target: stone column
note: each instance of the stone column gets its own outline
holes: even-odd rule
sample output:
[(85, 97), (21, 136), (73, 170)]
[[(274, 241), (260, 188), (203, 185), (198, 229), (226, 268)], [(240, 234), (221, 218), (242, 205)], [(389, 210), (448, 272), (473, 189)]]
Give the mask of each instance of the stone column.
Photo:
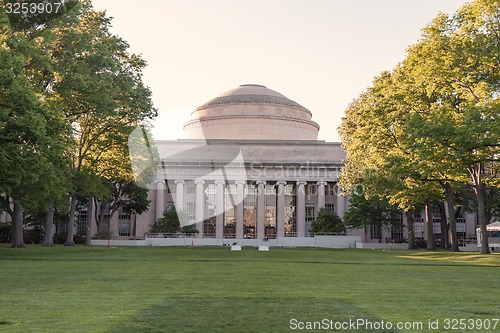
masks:
[(157, 182), (156, 187), (157, 185), (156, 192), (156, 219), (162, 218), (163, 217), (164, 205), (164, 196), (165, 184), (164, 180), (162, 180)]
[(319, 181), (318, 183), (317, 181), (318, 189), (318, 210), (325, 207), (325, 186), (327, 183), (323, 181)]
[(224, 213), (225, 209), (224, 205), (225, 189), (224, 184), (225, 186), (225, 182), (221, 180), (216, 180), (215, 183), (217, 187), (216, 188), (216, 238), (223, 238), (224, 218)]
[(297, 197), (296, 210), (296, 225), (297, 237), (305, 237), (305, 185), (307, 185), (307, 182), (297, 182), (297, 186), (296, 193)]
[(284, 181), (278, 181), (277, 184), (278, 185), (277, 192), (277, 203), (276, 220), (277, 226), (276, 224), (277, 230), (277, 237), (284, 237), (285, 212), (285, 188), (286, 182)]
[(185, 181), (183, 180), (175, 180), (174, 182), (176, 185), (176, 200), (175, 205), (177, 210), (184, 210), (184, 185)]
[(196, 185), (196, 192), (195, 215), (195, 219), (197, 227), (198, 231), (199, 229), (198, 237), (203, 237), (204, 220), (205, 218), (204, 214), (205, 210), (204, 195), (204, 180), (195, 180), (194, 182)]
[(342, 196), (341, 193), (341, 188), (340, 188), (337, 183), (337, 204), (336, 202), (337, 210), (337, 215), (342, 219), (343, 219), (345, 210), (345, 196)]
[(265, 230), (264, 217), (265, 219), (265, 187), (266, 181), (257, 181), (256, 183), (258, 187), (257, 196), (257, 238), (262, 240), (264, 238)]
[(243, 228), (244, 220), (244, 186), (246, 182), (240, 180), (235, 182), (235, 183), (237, 187), (237, 194), (236, 201), (237, 199), (236, 212), (236, 238), (243, 238), (243, 234), (244, 232)]

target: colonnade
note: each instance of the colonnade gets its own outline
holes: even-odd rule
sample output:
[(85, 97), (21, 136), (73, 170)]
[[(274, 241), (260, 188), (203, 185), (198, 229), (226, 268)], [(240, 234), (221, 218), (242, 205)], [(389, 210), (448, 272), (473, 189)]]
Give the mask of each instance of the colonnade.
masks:
[[(244, 234), (244, 200), (245, 186), (247, 182), (240, 180), (232, 182), (221, 180), (212, 181), (216, 187), (215, 214), (216, 238), (223, 238), (224, 226), (224, 210), (225, 186), (230, 183), (236, 184), (236, 200), (235, 213), (236, 219), (235, 238), (243, 238)], [(277, 187), (276, 210), (276, 237), (285, 237), (285, 187), (288, 181), (275, 181), (271, 182), (263, 180), (259, 180), (255, 182), (257, 189), (257, 238), (262, 239), (265, 235), (264, 215), (265, 211), (265, 184), (271, 184)], [(306, 193), (305, 188), (309, 183), (305, 181), (299, 181), (295, 182), (288, 182), (296, 185), (296, 237), (302, 237), (306, 236)], [(203, 222), (205, 219), (205, 184), (208, 182), (204, 180), (195, 180), (195, 219), (200, 235), (203, 235)], [(165, 180), (157, 182), (156, 201), (156, 219), (161, 218), (163, 214), (165, 199), (164, 195), (166, 187)], [(176, 187), (175, 200), (175, 206), (185, 208), (184, 195), (184, 190), (185, 180), (181, 179), (176, 179), (174, 183)], [(317, 194), (317, 209), (325, 208), (326, 198), (326, 193), (325, 188), (328, 182), (322, 181), (314, 182), (318, 187)], [(335, 210), (338, 215), (343, 218), (345, 207), (345, 197), (341, 195), (336, 194)]]

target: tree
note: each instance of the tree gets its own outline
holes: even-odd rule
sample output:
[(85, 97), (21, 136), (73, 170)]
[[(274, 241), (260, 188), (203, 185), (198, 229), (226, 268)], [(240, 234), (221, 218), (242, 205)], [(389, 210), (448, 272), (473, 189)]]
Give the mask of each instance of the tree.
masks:
[(194, 224), (185, 226), (181, 228), (180, 220), (185, 221), (189, 219), (186, 212), (182, 211), (177, 212), (174, 206), (172, 206), (165, 210), (162, 218), (158, 219), (150, 228), (150, 232), (155, 233), (160, 233), (175, 234), (181, 232), (189, 233), (194, 234), (199, 232), (196, 228)]
[[(484, 240), (486, 231), (485, 190), (487, 186), (499, 187), (498, 173), (500, 137), (499, 97), (500, 83), (500, 65), (498, 61), (500, 28), (498, 21), (500, 11), (498, 2), (489, 0), (477, 0), (464, 6), (452, 17), (441, 14), (423, 30), (422, 39), (408, 50), (407, 58), (391, 72), (385, 72), (375, 79), (373, 85), (348, 107), (341, 129), (341, 135), (347, 155), (347, 161), (341, 175), (341, 187), (352, 191), (358, 183), (363, 183), (371, 194), (375, 193), (406, 210), (411, 209), (418, 203), (446, 200), (447, 213), (450, 225), (451, 251), (459, 250), (456, 234), (454, 191), (462, 184), (467, 184), (473, 188), (476, 195), (478, 216)], [(486, 241), (482, 247), (482, 253), (490, 253)]]
[[(393, 73), (384, 72), (374, 80), (373, 85), (357, 99), (351, 103), (346, 111), (346, 116), (343, 120), (340, 130), (342, 140), (347, 156), (344, 166), (341, 171), (340, 182), (343, 189), (350, 193), (354, 193), (356, 188), (359, 184), (363, 184), (363, 192), (367, 198), (373, 197), (397, 206), (407, 212), (413, 211), (416, 206), (426, 201), (438, 199), (440, 194), (436, 186), (423, 179), (421, 165), (407, 149), (409, 142), (408, 134), (406, 129), (408, 116), (414, 109), (425, 108), (426, 104), (415, 98), (410, 86), (405, 79), (403, 67), (399, 66)], [(430, 247), (434, 247), (434, 241), (428, 242)], [(415, 244), (409, 244), (411, 248)]]
[(310, 233), (323, 233), (344, 234), (346, 233), (346, 229), (344, 224), (339, 216), (334, 212), (329, 209), (321, 208), (318, 212), (318, 217), (311, 224)]
[(34, 210), (47, 204), (47, 197), (58, 195), (61, 188), (57, 172), (54, 172), (54, 163), (64, 164), (64, 157), (61, 143), (65, 127), (58, 113), (50, 107), (50, 102), (43, 99), (43, 90), (33, 83), (33, 78), (46, 69), (46, 56), (36, 48), (36, 41), (28, 39), (25, 31), (13, 31), (3, 13), (0, 13), (0, 169), (2, 169), (2, 178), (0, 182), (0, 193), (2, 193), (1, 207), (11, 215), (13, 223), (13, 247), (23, 247), (23, 216), (26, 208)]
[[(426, 114), (412, 114), (415, 118), (408, 131), (417, 137), (415, 151), (432, 163), (439, 164), (441, 173), (450, 181), (470, 185), (475, 192), (478, 206), (477, 211), (481, 231), (484, 240), (486, 233), (485, 188), (489, 184), (498, 187), (498, 180), (489, 172), (499, 161), (500, 125), (498, 92), (500, 88), (500, 64), (497, 58), (500, 51), (498, 18), (500, 14), (499, 2), (484, 0), (478, 0), (463, 6), (454, 16), (439, 15), (424, 31), (424, 39), (409, 52), (419, 54), (415, 62), (420, 70), (424, 69), (427, 73), (427, 85), (435, 87), (435, 95), (431, 106)], [(481, 253), (489, 253), (489, 245), (483, 241)], [(448, 204), (449, 216), (453, 216), (453, 207)]]
[[(399, 217), (401, 212), (386, 201), (375, 197), (366, 198), (361, 186), (357, 186), (357, 191), (352, 194), (349, 200), (350, 204), (349, 209), (345, 212), (344, 219), (344, 223), (351, 228), (363, 228), (369, 226), (373, 226), (381, 229), (386, 226), (400, 225)], [(380, 232), (379, 242), (382, 242), (382, 235)]]
[(72, 160), (71, 167), (72, 185), (69, 191), (71, 199), (66, 246), (74, 245), (73, 239), (76, 207), (79, 201), (90, 201), (89, 197), (103, 197), (103, 183), (129, 182), (133, 178), (128, 156), (127, 139), (132, 130), (156, 116), (156, 111), (152, 106), (150, 90), (142, 83), (142, 71), (146, 64), (139, 56), (127, 52), (128, 44), (118, 37), (109, 33), (110, 19), (102, 12), (93, 11), (90, 1), (81, 1), (67, 15), (53, 20), (50, 26), (37, 36), (43, 45), (43, 49), (50, 55), (53, 63), (53, 74), (44, 77), (47, 86), (51, 88), (50, 99), (60, 105), (65, 121), (71, 129), (71, 140), (67, 142), (66, 153)]

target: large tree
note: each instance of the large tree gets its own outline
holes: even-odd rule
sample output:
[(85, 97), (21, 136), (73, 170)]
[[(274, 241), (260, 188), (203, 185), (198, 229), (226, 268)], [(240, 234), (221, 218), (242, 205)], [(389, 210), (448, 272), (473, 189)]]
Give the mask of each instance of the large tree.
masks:
[(2, 169), (2, 177), (0, 181), (0, 190), (2, 194), (1, 207), (11, 215), (13, 223), (13, 247), (24, 247), (23, 234), (23, 218), (25, 208), (36, 210), (48, 205), (51, 197), (56, 197), (64, 191), (59, 173), (53, 167), (65, 164), (64, 147), (65, 124), (57, 110), (45, 99), (44, 88), (35, 82), (44, 71), (50, 71), (49, 62), (45, 54), (38, 49), (36, 40), (30, 39), (26, 31), (13, 29), (5, 15), (0, 12), (0, 169)]
[[(386, 200), (373, 196), (367, 198), (361, 186), (358, 186), (356, 190), (351, 196), (349, 201), (350, 205), (344, 216), (344, 222), (348, 227), (353, 228), (375, 227), (381, 230), (384, 227), (399, 226), (401, 210), (389, 204)], [(382, 234), (380, 231), (379, 236), (379, 242), (382, 242)]]
[(345, 234), (346, 232), (346, 227), (342, 220), (336, 213), (331, 210), (326, 208), (323, 208), (318, 211), (318, 216), (311, 224), (311, 228), (310, 232), (315, 233), (322, 233)]
[[(406, 59), (391, 72), (386, 72), (374, 80), (374, 85), (348, 108), (341, 130), (341, 134), (347, 154), (347, 162), (342, 174), (341, 183), (344, 188), (351, 189), (360, 181), (381, 191), (380, 187), (372, 186), (384, 179), (393, 183), (384, 194), (393, 203), (408, 208), (400, 199), (422, 186), (432, 190), (423, 196), (421, 190), (418, 197), (429, 204), (432, 199), (446, 199), (450, 230), (451, 250), (459, 250), (456, 236), (454, 190), (461, 184), (469, 184), (475, 191), (478, 206), (477, 211), (484, 240), (486, 239), (485, 186), (498, 186), (498, 176), (493, 172), (498, 166), (500, 134), (499, 99), (500, 33), (498, 21), (500, 11), (498, 1), (478, 0), (463, 7), (451, 17), (441, 14), (428, 26), (424, 29), (421, 41), (410, 48)], [(487, 241), (482, 242), (482, 253), (490, 253)], [(416, 201), (412, 198), (406, 202), (411, 204)], [(440, 190), (430, 184), (439, 184)], [(370, 179), (367, 174), (376, 175)]]
[(133, 129), (156, 116), (156, 110), (152, 107), (151, 92), (142, 82), (142, 70), (146, 64), (139, 56), (127, 53), (128, 44), (120, 38), (110, 33), (110, 20), (104, 12), (93, 11), (90, 1), (82, 1), (67, 15), (62, 17), (39, 37), (44, 43), (44, 48), (52, 57), (54, 74), (48, 77), (48, 84), (52, 90), (51, 98), (61, 106), (65, 120), (72, 130), (72, 141), (68, 142), (66, 150), (72, 161), (72, 186), (70, 191), (71, 201), (66, 245), (70, 246), (74, 245), (75, 219), (76, 208), (79, 200), (89, 201), (89, 197), (102, 196), (102, 182), (115, 183), (132, 178), (127, 145), (128, 136)]

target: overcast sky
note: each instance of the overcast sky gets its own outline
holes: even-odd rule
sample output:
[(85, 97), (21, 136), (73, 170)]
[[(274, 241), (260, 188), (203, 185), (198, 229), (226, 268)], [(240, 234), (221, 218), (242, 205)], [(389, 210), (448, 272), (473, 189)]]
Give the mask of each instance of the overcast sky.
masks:
[(281, 93), (309, 109), (320, 126), (319, 140), (339, 141), (337, 129), (347, 105), (371, 84), (372, 79), (382, 71), (394, 68), (398, 62), (404, 59), (406, 47), (418, 41), (421, 28), (430, 22), (439, 12), (452, 13), (467, 1), (459, 0), (221, 0), (92, 0), (96, 9), (105, 10), (113, 19), (113, 32), (129, 42), (132, 52), (142, 54), (148, 65), (144, 72), (144, 82), (152, 89), (155, 106), (159, 109), (159, 116), (155, 121), (154, 138), (159, 139), (175, 139), (183, 137), (182, 124), (190, 119), (190, 112), (196, 107), (224, 92), (245, 83), (261, 84)]

